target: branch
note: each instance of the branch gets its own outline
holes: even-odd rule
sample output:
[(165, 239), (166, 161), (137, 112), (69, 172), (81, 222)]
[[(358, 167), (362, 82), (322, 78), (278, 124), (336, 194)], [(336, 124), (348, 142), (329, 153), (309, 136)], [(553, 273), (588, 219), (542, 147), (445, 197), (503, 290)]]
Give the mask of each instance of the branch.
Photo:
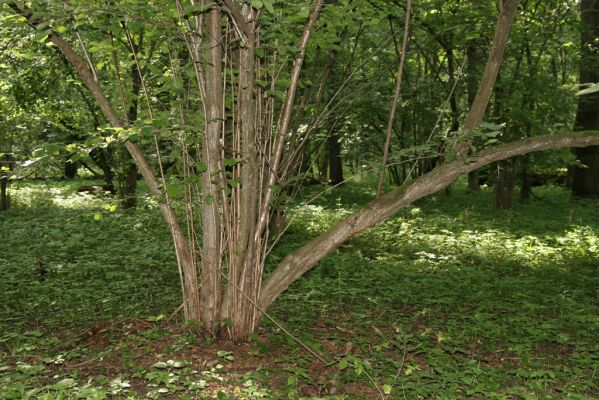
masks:
[[(501, 64), (509, 38), (509, 34), (520, 2), (520, 0), (503, 0), (500, 10), (493, 39), (492, 44), (479, 86), (471, 107), (462, 126), (462, 131), (469, 131), (477, 128), (483, 120)], [(466, 142), (453, 149), (454, 153), (459, 156), (463, 156), (467, 155), (470, 148), (470, 143)]]
[(268, 225), (268, 220), (273, 193), (273, 188), (278, 179), (278, 175), (287, 134), (289, 128), (293, 106), (308, 44), (321, 10), (323, 6), (324, 0), (314, 0), (314, 4), (303, 32), (302, 36), (298, 45), (299, 52), (295, 59), (291, 74), (291, 82), (289, 85), (279, 120), (277, 136), (275, 141), (270, 173), (268, 178), (267, 189), (259, 216), (258, 224), (255, 233), (254, 240), (257, 242)]
[(260, 299), (260, 308), (265, 309), (296, 280), (312, 268), (321, 260), (345, 242), (357, 234), (392, 216), (412, 202), (444, 189), (460, 177), (491, 163), (535, 151), (556, 149), (570, 147), (585, 147), (599, 144), (599, 131), (583, 131), (538, 136), (496, 146), (464, 159), (458, 159), (441, 166), (415, 180), (411, 183), (400, 187), (379, 199), (371, 202), (296, 251), (286, 256), (264, 282)]
[(383, 161), (376, 193), (376, 197), (378, 200), (381, 196), (389, 154), (393, 129), (394, 125), (398, 102), (400, 97), (402, 81), (407, 50), (407, 44), (409, 36), (412, 1), (408, 0), (405, 21), (403, 41), (402, 46), (396, 81), (396, 88), (388, 119), (386, 137), (383, 154)]
[(247, 29), (247, 22), (243, 15), (239, 6), (232, 0), (219, 0), (219, 2), (225, 6), (228, 13), (231, 17), (233, 21), (235, 26), (245, 35), (244, 39), (248, 40), (253, 41), (253, 33)]

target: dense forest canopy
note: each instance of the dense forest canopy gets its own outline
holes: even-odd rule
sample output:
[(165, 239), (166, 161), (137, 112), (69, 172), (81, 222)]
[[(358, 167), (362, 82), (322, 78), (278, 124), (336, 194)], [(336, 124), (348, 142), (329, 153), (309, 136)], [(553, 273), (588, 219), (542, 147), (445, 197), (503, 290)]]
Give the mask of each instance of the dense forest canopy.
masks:
[[(151, 194), (158, 201), (174, 243), (180, 275), (185, 319), (198, 321), (211, 334), (225, 333), (236, 339), (248, 339), (271, 304), (290, 285), (348, 239), (392, 215), (415, 200), (448, 187), (461, 175), (469, 174), (470, 189), (476, 190), (482, 179), (493, 181), (496, 207), (510, 208), (516, 182), (525, 200), (535, 180), (561, 180), (570, 167), (578, 194), (597, 194), (597, 146), (574, 154), (568, 148), (598, 145), (596, 74), (597, 1), (375, 1), (371, 0), (309, 1), (112, 1), (56, 2), (2, 0), (0, 145), (6, 176), (75, 176), (80, 167), (105, 180), (105, 189), (117, 191), (124, 207), (135, 206), (138, 171), (143, 177)], [(274, 270), (264, 275), (265, 259), (285, 230), (286, 204), (304, 184), (317, 180), (340, 186), (347, 176), (381, 172), (376, 199), (331, 229), (283, 259)], [(486, 178), (475, 173), (484, 166)], [(398, 188), (382, 187), (385, 180)]]

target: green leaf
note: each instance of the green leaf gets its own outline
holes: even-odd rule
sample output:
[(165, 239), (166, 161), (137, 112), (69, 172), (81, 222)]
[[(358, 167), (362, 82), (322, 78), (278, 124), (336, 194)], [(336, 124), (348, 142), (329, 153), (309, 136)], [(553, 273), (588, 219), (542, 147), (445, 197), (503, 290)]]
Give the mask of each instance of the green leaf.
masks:
[(307, 7), (305, 6), (301, 8), (298, 14), (298, 17), (303, 19), (308, 18), (310, 14), (310, 9)]
[(272, 0), (262, 0), (264, 5), (264, 7), (269, 13), (274, 15), (275, 12), (272, 4)]
[(183, 14), (184, 17), (189, 17), (195, 15), (203, 14), (211, 8), (213, 4), (213, 2), (208, 2), (205, 4), (198, 3), (185, 7)]
[(217, 399), (220, 400), (227, 400), (228, 397), (226, 393), (222, 391), (219, 391), (217, 394)]
[(66, 378), (61, 380), (53, 385), (53, 388), (57, 390), (62, 390), (70, 388), (77, 386), (77, 382), (74, 379), (70, 378)]
[(250, 2), (252, 6), (253, 7), (259, 10), (263, 8), (264, 4), (262, 0), (251, 0)]
[(202, 173), (207, 171), (208, 169), (207, 165), (204, 163), (200, 163), (202, 162), (198, 163), (197, 162), (196, 167), (197, 173)]
[(391, 393), (392, 389), (391, 385), (386, 384), (384, 385), (383, 386), (383, 392), (388, 395)]
[(161, 315), (154, 316), (150, 316), (146, 318), (146, 321), (153, 322), (158, 322), (166, 318), (167, 317), (163, 314), (159, 314)]
[(342, 370), (346, 369), (349, 365), (348, 361), (345, 359), (344, 359), (339, 362), (338, 367), (341, 371)]
[(234, 187), (238, 184), (240, 183), (240, 178), (237, 178), (233, 179), (227, 179), (227, 184), (232, 187)]
[(55, 144), (49, 143), (50, 144), (46, 144), (45, 150), (46, 148), (46, 154), (52, 155), (56, 156), (60, 154), (60, 146), (59, 146)]
[(140, 129), (140, 134), (145, 136), (147, 135), (151, 135), (153, 132), (154, 128), (151, 126), (142, 126)]
[(231, 167), (236, 165), (242, 162), (242, 160), (240, 159), (224, 159), (223, 161), (224, 167)]

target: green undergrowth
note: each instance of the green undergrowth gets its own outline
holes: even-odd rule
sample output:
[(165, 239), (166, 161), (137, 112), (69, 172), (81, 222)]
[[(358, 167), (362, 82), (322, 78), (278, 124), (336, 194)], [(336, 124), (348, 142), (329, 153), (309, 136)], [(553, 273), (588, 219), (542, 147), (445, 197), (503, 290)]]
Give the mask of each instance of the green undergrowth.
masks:
[[(267, 319), (252, 342), (242, 345), (211, 341), (170, 317), (180, 303), (177, 271), (169, 236), (154, 203), (144, 198), (137, 210), (121, 210), (113, 198), (76, 194), (77, 183), (25, 184), (15, 190), (15, 208), (0, 214), (0, 399), (208, 398), (447, 399), (588, 399), (599, 398), (599, 200), (573, 200), (564, 189), (556, 187), (535, 188), (536, 199), (516, 204), (513, 210), (493, 210), (490, 189), (470, 194), (459, 182), (449, 196), (443, 193), (422, 200), (343, 245), (284, 293), (270, 311), (274, 319), (327, 361), (324, 365)], [(328, 191), (306, 206), (301, 199), (292, 205), (289, 215), (292, 224), (268, 260), (267, 268), (372, 198), (371, 188), (354, 182), (339, 190)], [(310, 188), (302, 198), (313, 198), (319, 188)]]

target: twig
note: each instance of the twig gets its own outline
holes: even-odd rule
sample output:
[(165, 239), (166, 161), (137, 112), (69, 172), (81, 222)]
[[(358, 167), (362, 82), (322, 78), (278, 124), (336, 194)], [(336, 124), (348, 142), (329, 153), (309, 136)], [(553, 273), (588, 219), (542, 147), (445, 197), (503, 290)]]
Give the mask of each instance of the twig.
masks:
[(166, 318), (165, 324), (169, 322), (170, 322), (171, 319), (183, 308), (185, 303), (184, 302), (176, 308), (167, 319)]

